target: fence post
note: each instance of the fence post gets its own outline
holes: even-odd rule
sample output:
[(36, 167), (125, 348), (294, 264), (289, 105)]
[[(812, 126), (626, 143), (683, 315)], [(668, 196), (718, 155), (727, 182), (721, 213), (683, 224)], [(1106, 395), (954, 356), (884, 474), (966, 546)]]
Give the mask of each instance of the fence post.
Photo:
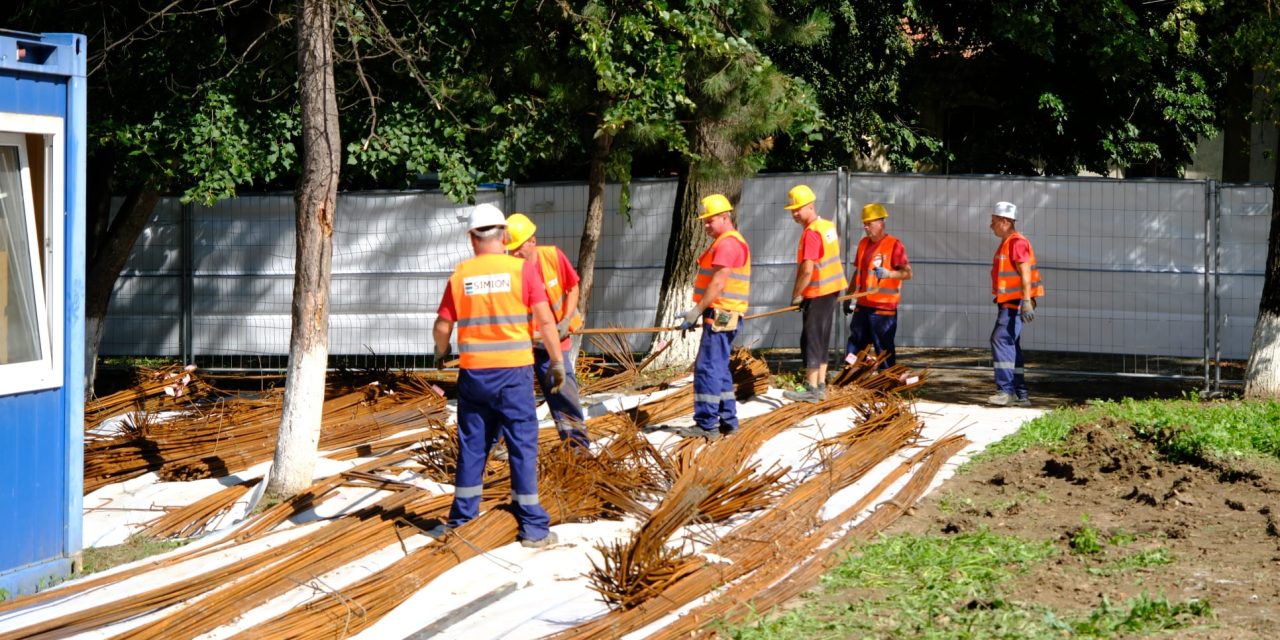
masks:
[(181, 268), (179, 329), (180, 333), (180, 356), (183, 364), (190, 364), (194, 363), (193, 344), (193, 321), (194, 255), (193, 204), (187, 203), (181, 205), (181, 247), (180, 254)]

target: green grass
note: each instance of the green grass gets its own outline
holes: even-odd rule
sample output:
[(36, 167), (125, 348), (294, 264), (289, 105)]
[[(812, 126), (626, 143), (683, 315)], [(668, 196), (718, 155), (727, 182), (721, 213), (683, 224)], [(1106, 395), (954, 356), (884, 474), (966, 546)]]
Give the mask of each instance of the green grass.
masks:
[(1082, 525), (1070, 535), (1068, 545), (1073, 553), (1084, 555), (1095, 555), (1103, 552), (1102, 534), (1096, 529), (1088, 525), (1088, 515), (1083, 513), (1081, 517)]
[(184, 546), (187, 540), (157, 540), (140, 536), (131, 536), (124, 544), (87, 548), (82, 551), (82, 570), (73, 577), (81, 577), (105, 570)]
[(824, 578), (825, 595), (785, 614), (757, 619), (746, 625), (724, 628), (724, 634), (743, 640), (877, 638), (965, 639), (974, 638), (1054, 638), (1077, 637), (1107, 638), (1188, 627), (1211, 615), (1210, 605), (1195, 600), (1177, 604), (1144, 594), (1115, 606), (1107, 600), (1084, 614), (1061, 614), (1038, 604), (1017, 602), (1010, 581), (1031, 567), (1059, 553), (1051, 542), (1036, 542), (982, 531), (948, 537), (902, 535), (885, 538), (864, 547), (858, 555), (851, 556)]
[(1087, 406), (1058, 408), (1031, 420), (1017, 432), (991, 445), (969, 463), (998, 458), (1027, 449), (1039, 447), (1054, 449), (1061, 446), (1074, 425), (1095, 423), (1105, 418), (1131, 424), (1139, 435), (1154, 442), (1162, 454), (1177, 462), (1194, 462), (1212, 458), (1224, 459), (1253, 458), (1266, 460), (1273, 464), (1280, 463), (1280, 431), (1275, 425), (1280, 424), (1280, 401), (1201, 401), (1194, 393), (1180, 400), (1140, 400), (1100, 401)]

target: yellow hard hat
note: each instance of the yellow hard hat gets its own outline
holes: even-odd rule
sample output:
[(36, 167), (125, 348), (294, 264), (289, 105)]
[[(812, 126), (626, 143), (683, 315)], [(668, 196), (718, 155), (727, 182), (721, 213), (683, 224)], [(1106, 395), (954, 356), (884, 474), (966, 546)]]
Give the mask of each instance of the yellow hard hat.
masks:
[(790, 203), (783, 208), (789, 210), (795, 210), (800, 208), (815, 201), (816, 197), (811, 188), (804, 184), (793, 187), (788, 193)]
[(863, 223), (870, 222), (876, 220), (888, 218), (888, 213), (884, 206), (878, 203), (872, 203), (864, 206), (862, 210), (861, 218)]
[(712, 194), (701, 199), (701, 210), (699, 215), (699, 219), (705, 219), (732, 210), (732, 206), (727, 198), (721, 194)]
[(536, 230), (536, 226), (524, 213), (514, 213), (506, 219), (507, 227), (507, 233), (510, 241), (506, 243), (506, 249), (510, 251), (516, 250), (535, 234)]

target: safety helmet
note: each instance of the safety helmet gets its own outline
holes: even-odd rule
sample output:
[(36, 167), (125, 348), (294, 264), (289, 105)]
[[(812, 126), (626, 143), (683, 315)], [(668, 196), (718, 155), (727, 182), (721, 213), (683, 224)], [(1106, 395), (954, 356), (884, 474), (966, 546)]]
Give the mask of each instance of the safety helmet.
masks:
[(513, 251), (517, 249), (535, 234), (537, 227), (524, 213), (514, 213), (506, 219), (507, 230), (509, 240), (506, 244), (507, 251)]
[(861, 219), (864, 224), (875, 220), (885, 219), (888, 217), (888, 213), (884, 206), (878, 203), (872, 203), (864, 206), (862, 210)]
[(800, 208), (815, 201), (816, 197), (811, 188), (806, 185), (801, 184), (794, 187), (788, 192), (789, 202), (784, 208), (788, 210), (795, 210)]
[(701, 207), (699, 219), (706, 219), (725, 212), (731, 211), (733, 207), (725, 196), (721, 194), (712, 194), (701, 199)]
[(468, 221), (468, 231), (472, 231), (481, 228), (498, 226), (505, 227), (506, 223), (505, 216), (499, 208), (492, 204), (484, 203), (475, 206), (471, 212)]
[(1012, 220), (1016, 220), (1017, 206), (1009, 202), (1003, 201), (996, 203), (993, 213), (996, 216), (1006, 218)]

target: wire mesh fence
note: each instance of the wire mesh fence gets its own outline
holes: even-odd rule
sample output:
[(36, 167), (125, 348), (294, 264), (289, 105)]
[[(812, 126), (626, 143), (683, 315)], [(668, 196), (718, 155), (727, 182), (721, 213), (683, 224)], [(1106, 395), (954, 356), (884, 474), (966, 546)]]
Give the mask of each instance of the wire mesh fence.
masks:
[[(1211, 181), (858, 174), (837, 172), (761, 175), (746, 181), (736, 212), (739, 228), (752, 246), (752, 314), (788, 305), (801, 229), (783, 208), (789, 188), (802, 182), (816, 191), (819, 215), (833, 220), (842, 234), (846, 266), (862, 233), (859, 212), (865, 203), (880, 202), (889, 210), (887, 229), (905, 244), (916, 278), (904, 284), (898, 334), (900, 347), (986, 348), (994, 319), (989, 272), (998, 241), (988, 228), (991, 206), (1002, 199), (1019, 205), (1017, 227), (1032, 240), (1048, 292), (1024, 338), (1025, 349), (1110, 355), (1117, 371), (1160, 375), (1173, 373), (1176, 362), (1247, 358), (1261, 289), (1272, 191), (1267, 185), (1219, 185)], [(205, 208), (162, 199), (116, 286), (101, 350), (102, 355), (176, 357), (217, 368), (273, 368), (282, 366), (288, 352), (294, 252), (293, 198), (284, 193), (243, 196)], [(471, 255), (464, 220), (471, 206), (455, 204), (436, 191), (342, 193), (333, 238), (330, 344), (335, 366), (418, 367), (430, 364), (431, 328), (446, 280), (456, 264)], [(653, 325), (678, 185), (676, 180), (638, 180), (628, 185), (625, 211), (620, 185), (609, 184), (587, 327)], [(475, 199), (529, 215), (537, 225), (538, 243), (557, 245), (576, 263), (588, 192), (583, 183), (543, 183), (484, 190)], [(746, 324), (738, 342), (755, 349), (797, 348), (800, 334), (800, 314), (782, 314)], [(840, 316), (831, 348), (841, 352), (848, 331)], [(631, 343), (638, 352), (648, 348), (651, 336), (637, 333)]]

